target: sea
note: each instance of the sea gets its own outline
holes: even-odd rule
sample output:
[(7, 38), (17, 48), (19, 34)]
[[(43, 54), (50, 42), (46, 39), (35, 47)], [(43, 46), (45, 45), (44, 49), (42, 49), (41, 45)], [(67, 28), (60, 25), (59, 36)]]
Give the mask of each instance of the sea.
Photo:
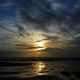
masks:
[[(29, 80), (26, 78), (29, 78), (37, 76), (54, 76), (59, 77), (65, 80), (80, 80), (80, 61), (8, 61), (8, 62), (6, 65), (4, 61), (2, 65), (0, 65), (0, 80), (4, 78), (6, 79), (9, 78), (14, 78), (15, 80), (19, 79), (23, 79), (24, 80), (24, 79)], [(48, 80), (50, 79), (45, 79)], [(42, 80), (44, 80), (43, 78)], [(54, 80), (53, 78), (52, 80)]]

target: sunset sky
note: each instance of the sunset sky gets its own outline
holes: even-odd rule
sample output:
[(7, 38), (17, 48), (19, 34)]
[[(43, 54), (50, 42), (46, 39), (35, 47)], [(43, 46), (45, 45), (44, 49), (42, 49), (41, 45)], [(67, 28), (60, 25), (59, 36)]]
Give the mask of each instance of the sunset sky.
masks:
[(21, 56), (30, 57), (28, 56), (35, 57), (65, 57), (80, 57), (80, 19), (80, 0), (0, 0), (0, 56)]

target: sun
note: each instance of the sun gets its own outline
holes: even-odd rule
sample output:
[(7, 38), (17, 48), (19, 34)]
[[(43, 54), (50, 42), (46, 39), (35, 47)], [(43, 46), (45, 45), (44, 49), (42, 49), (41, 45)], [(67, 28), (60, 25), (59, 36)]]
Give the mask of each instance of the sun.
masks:
[(38, 42), (35, 44), (39, 47), (44, 47), (44, 42)]
[(37, 46), (36, 50), (43, 50), (47, 47), (45, 47), (45, 42), (43, 41), (39, 42), (36, 42), (36, 48)]

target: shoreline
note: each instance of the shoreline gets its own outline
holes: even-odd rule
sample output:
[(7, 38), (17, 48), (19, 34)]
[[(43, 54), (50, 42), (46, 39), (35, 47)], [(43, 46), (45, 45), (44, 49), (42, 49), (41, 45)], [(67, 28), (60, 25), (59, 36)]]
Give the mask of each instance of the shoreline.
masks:
[(80, 61), (80, 57), (0, 57), (0, 61)]

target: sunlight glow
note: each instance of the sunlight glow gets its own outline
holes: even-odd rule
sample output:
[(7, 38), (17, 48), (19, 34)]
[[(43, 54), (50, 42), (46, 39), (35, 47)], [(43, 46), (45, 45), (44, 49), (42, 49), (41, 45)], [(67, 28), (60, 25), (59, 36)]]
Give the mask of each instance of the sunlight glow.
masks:
[(35, 42), (37, 43), (35, 44), (37, 48), (36, 50), (43, 50), (47, 47), (45, 47), (45, 42), (43, 41), (39, 42)]

